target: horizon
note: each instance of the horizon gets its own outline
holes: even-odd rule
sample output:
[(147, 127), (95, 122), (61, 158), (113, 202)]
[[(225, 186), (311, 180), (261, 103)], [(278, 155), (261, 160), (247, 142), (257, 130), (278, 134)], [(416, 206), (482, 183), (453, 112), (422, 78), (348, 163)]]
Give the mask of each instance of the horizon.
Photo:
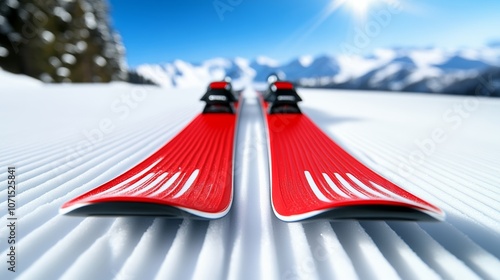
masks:
[[(203, 63), (207, 61), (221, 59), (230, 60), (243, 59), (251, 62), (259, 60), (260, 58), (267, 59), (271, 60), (281, 66), (302, 58), (307, 57), (311, 57), (314, 59), (325, 56), (333, 58), (348, 54), (337, 53), (335, 54), (317, 53), (319, 54), (308, 54), (298, 55), (290, 58), (283, 61), (275, 59), (275, 58), (263, 55), (258, 55), (254, 57), (245, 57), (241, 56), (227, 57), (218, 56), (214, 57), (209, 57), (201, 61), (194, 61), (184, 60), (179, 58), (175, 58), (169, 61), (165, 61), (161, 63), (145, 63), (136, 66), (147, 65), (157, 65), (170, 64), (176, 61), (180, 61), (188, 63), (194, 65), (198, 65)], [(406, 51), (411, 50), (427, 50), (438, 49), (438, 50), (454, 52), (465, 50), (476, 50), (484, 48), (500, 48), (500, 41), (496, 40), (492, 40), (486, 43), (481, 46), (472, 47), (462, 46), (454, 48), (441, 48), (434, 46), (392, 46), (377, 48), (372, 50), (372, 52), (368, 52), (358, 55), (361, 57), (365, 58), (373, 56), (375, 52), (386, 50), (393, 50), (397, 51), (402, 49)]]
[(322, 55), (336, 56), (342, 53), (365, 55), (373, 53), (374, 49), (427, 47), (448, 49), (477, 48), (499, 40), (500, 36), (496, 27), (500, 25), (500, 19), (494, 12), (500, 10), (500, 1), (484, 0), (479, 4), (465, 0), (436, 2), (431, 0), (342, 0), (319, 0), (312, 2), (277, 0), (270, 3), (263, 0), (248, 1), (234, 0), (199, 1), (195, 0), (156, 2), (145, 0), (139, 5), (134, 1), (127, 0), (123, 1), (110, 0), (110, 12), (115, 29), (122, 37), (126, 50), (126, 58), (130, 69), (145, 64), (162, 64), (178, 60), (197, 63), (214, 58), (230, 58), (241, 57), (252, 61), (260, 56), (268, 57), (283, 63), (305, 55), (316, 57)]

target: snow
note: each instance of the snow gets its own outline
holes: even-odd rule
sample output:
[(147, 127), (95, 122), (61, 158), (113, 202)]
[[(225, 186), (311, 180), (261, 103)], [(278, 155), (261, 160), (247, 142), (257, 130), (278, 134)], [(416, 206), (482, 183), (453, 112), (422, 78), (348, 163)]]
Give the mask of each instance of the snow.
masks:
[(469, 59), (472, 60), (481, 60), (489, 64), (497, 66), (500, 66), (499, 51), (498, 49), (490, 47), (486, 47), (488, 48), (478, 49), (467, 49), (461, 50), (460, 54), (464, 57)]
[(9, 55), (9, 51), (5, 48), (1, 46), (0, 47), (0, 57), (7, 57)]
[(71, 73), (69, 69), (65, 67), (59, 67), (56, 71), (57, 75), (61, 77), (68, 77)]
[(418, 68), (406, 78), (407, 83), (415, 83), (424, 79), (430, 77), (438, 78), (441, 73), (442, 75), (442, 71), (440, 69), (432, 67), (427, 67), (423, 68)]
[(234, 87), (239, 88), (243, 87), (243, 84), (250, 82), (255, 74), (255, 70), (250, 67), (248, 60), (238, 57), (234, 59), (217, 58), (208, 60), (200, 64), (193, 64), (180, 60), (176, 60), (171, 63), (163, 65), (142, 65), (137, 68), (137, 72), (155, 82), (163, 87), (170, 88), (174, 87), (181, 88), (190, 88), (203, 86), (204, 87), (212, 81), (225, 79), (226, 75), (231, 74)]
[(79, 34), (79, 36), (83, 39), (85, 39), (89, 37), (90, 35), (89, 30), (85, 29), (80, 29)]
[(60, 62), (59, 58), (53, 56), (49, 58), (49, 62), (52, 66), (56, 67), (60, 67), (61, 65), (61, 60)]
[(13, 9), (17, 9), (19, 5), (19, 4), (18, 0), (7, 0), (6, 2), (7, 6), (8, 6)]
[(71, 64), (71, 65), (76, 63), (76, 57), (70, 54), (67, 53), (62, 55), (62, 61), (67, 64)]
[[(88, 45), (85, 41), (78, 41), (76, 45), (76, 49), (78, 53), (82, 53), (87, 49)], [(83, 36), (81, 37), (86, 37), (84, 36)]]
[(173, 87), (171, 77), (169, 73), (170, 73), (171, 69), (170, 67), (165, 68), (165, 69), (158, 65), (141, 65), (136, 69), (138, 73), (139, 73), (144, 76), (147, 77), (159, 85), (166, 88), (170, 88)]
[(358, 78), (367, 73), (379, 67), (381, 67), (388, 62), (389, 62), (389, 58), (367, 59), (363, 58), (365, 57), (351, 55), (351, 56), (344, 55), (339, 57), (338, 60), (341, 70), (339, 74), (335, 77), (335, 81), (340, 82), (344, 82), (350, 79)]
[(55, 39), (55, 37), (53, 33), (49, 31), (45, 30), (42, 33), (41, 31), (41, 36), (44, 42), (47, 43), (52, 43)]
[(308, 67), (309, 66), (314, 62), (314, 57), (310, 55), (307, 55), (299, 57), (300, 64), (304, 67)]
[(370, 83), (371, 83), (375, 84), (380, 82), (390, 76), (401, 70), (402, 66), (401, 64), (392, 64), (388, 66), (380, 71), (379, 71), (370, 79)]
[(255, 61), (261, 65), (263, 65), (271, 67), (277, 67), (281, 64), (278, 61), (268, 57), (264, 56), (258, 56)]
[(95, 64), (101, 67), (104, 67), (107, 63), (106, 59), (104, 57), (100, 56), (95, 56), (94, 59)]
[(46, 83), (48, 83), (53, 82), (53, 78), (47, 73), (42, 73), (39, 77), (41, 81), (42, 81)]
[(65, 22), (69, 22), (73, 19), (72, 18), (71, 14), (67, 12), (64, 8), (60, 7), (55, 7), (53, 11), (55, 16), (59, 17), (59, 18)]
[[(171, 89), (115, 83), (109, 84), (45, 85), (37, 80), (0, 71), (0, 128), (2, 132), (0, 170), (15, 166), (18, 177), (16, 214), (19, 227), (16, 235), (17, 273), (8, 272), (5, 261), (0, 266), (0, 279), (173, 279), (221, 279), (388, 279), (409, 278), (498, 279), (500, 228), (500, 160), (500, 130), (496, 121), (500, 116), (500, 99), (333, 90), (298, 90), (304, 100), (301, 107), (325, 132), (371, 168), (415, 194), (443, 208), (447, 215), (446, 221), (439, 223), (364, 221), (320, 221), (287, 224), (274, 217), (270, 204), (268, 159), (264, 126), (255, 91), (249, 86), (245, 91), (236, 145), (235, 170), (235, 190), (233, 208), (225, 218), (214, 221), (175, 220), (149, 217), (87, 218), (60, 216), (57, 210), (64, 202), (119, 175), (155, 151), (182, 129), (204, 106), (199, 100), (205, 86), (194, 89)], [(0, 216), (6, 221), (6, 188), (0, 190)], [(8, 242), (0, 242), (0, 254), (6, 255)], [(444, 132), (445, 137), (434, 141), (436, 129)], [(5, 187), (7, 179), (5, 172), (0, 172), (0, 181)], [(0, 237), (6, 238), (8, 229), (0, 227)]]
[(93, 29), (97, 28), (97, 24), (98, 25), (94, 14), (90, 12), (87, 12), (84, 14), (85, 24), (88, 29)]
[(417, 65), (418, 66), (423, 68), (428, 67), (433, 64), (440, 64), (445, 62), (448, 56), (448, 55), (445, 51), (438, 49), (425, 49), (421, 50), (416, 50), (414, 51), (410, 54), (409, 55)]
[(5, 90), (14, 90), (20, 88), (28, 87), (29, 88), (36, 87), (40, 87), (44, 84), (42, 82), (36, 79), (32, 78), (22, 75), (18, 75), (10, 73), (5, 71), (0, 68), (0, 89), (2, 89), (2, 94), (4, 89)]

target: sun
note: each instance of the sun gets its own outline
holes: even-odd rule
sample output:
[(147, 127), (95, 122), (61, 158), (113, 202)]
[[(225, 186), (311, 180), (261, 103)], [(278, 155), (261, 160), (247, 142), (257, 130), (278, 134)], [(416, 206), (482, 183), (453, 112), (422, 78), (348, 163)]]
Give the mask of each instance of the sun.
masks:
[(357, 20), (362, 21), (366, 20), (370, 12), (380, 6), (380, 4), (386, 3), (387, 4), (392, 4), (399, 3), (400, 0), (332, 0), (332, 1), (328, 9), (327, 9), (330, 15), (337, 10), (343, 8), (349, 10)]
[(343, 3), (347, 8), (351, 9), (355, 16), (362, 19), (365, 18), (368, 13), (372, 7), (381, 2), (384, 2), (384, 0), (347, 0)]
[(318, 14), (313, 20), (303, 27), (298, 30), (289, 40), (288, 42), (302, 42), (323, 23), (335, 13), (340, 10), (348, 10), (357, 23), (358, 24), (366, 23), (370, 13), (377, 13), (377, 9), (381, 9), (382, 4), (391, 5), (391, 7), (401, 9), (401, 0), (330, 0), (329, 4), (323, 9)]

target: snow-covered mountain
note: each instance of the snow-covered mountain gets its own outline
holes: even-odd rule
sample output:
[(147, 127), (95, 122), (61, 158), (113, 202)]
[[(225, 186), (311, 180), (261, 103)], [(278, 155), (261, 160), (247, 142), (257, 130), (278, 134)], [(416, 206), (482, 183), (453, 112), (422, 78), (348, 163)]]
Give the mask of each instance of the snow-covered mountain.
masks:
[(189, 63), (181, 60), (177, 60), (163, 65), (144, 65), (140, 66), (136, 69), (138, 73), (161, 86), (166, 87), (174, 87), (183, 88), (208, 84), (210, 81), (223, 79), (224, 77), (229, 76), (237, 82), (248, 82), (252, 80), (255, 75), (255, 71), (248, 60), (241, 58), (229, 59), (219, 58), (211, 59), (199, 64)]
[(317, 57), (307, 56), (302, 56), (285, 63), (280, 63), (270, 58), (264, 57), (259, 57), (251, 61), (243, 58), (227, 59), (223, 58), (211, 59), (199, 64), (194, 64), (178, 60), (162, 65), (142, 65), (137, 68), (138, 73), (163, 86), (170, 87), (185, 87), (203, 84), (228, 76), (232, 78), (236, 83), (264, 82), (270, 73), (277, 73), (285, 78), (305, 87), (327, 87), (331, 88), (433, 92), (459, 94), (474, 94), (481, 85), (480, 94), (485, 95), (500, 95), (500, 47), (494, 45), (478, 49), (445, 50), (433, 48), (405, 48), (381, 49), (368, 56), (344, 55), (333, 56), (323, 55)]
[[(361, 57), (357, 60), (372, 61), (372, 67), (356, 75), (346, 76), (341, 80), (335, 78), (331, 81), (322, 82), (320, 78), (298, 80), (299, 84), (310, 86), (324, 86), (334, 88), (405, 91), (430, 92), (461, 94), (500, 95), (500, 87), (498, 87), (500, 64), (500, 48), (486, 48), (479, 50), (469, 50), (448, 51), (428, 48), (430, 49), (401, 49), (385, 50), (367, 58)], [(350, 65), (345, 65), (341, 69), (346, 69)]]

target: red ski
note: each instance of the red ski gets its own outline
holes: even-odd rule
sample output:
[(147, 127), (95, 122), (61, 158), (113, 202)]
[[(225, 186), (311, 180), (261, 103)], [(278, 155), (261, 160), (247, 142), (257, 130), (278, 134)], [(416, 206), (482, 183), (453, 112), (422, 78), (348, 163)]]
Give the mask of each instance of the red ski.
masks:
[(233, 196), (233, 161), (235, 132), (237, 121), (238, 101), (231, 90), (229, 82), (214, 82), (209, 87), (202, 100), (207, 102), (204, 112), (196, 117), (174, 138), (152, 155), (125, 173), (106, 183), (65, 203), (61, 208), (60, 212), (64, 214), (85, 216), (90, 215), (144, 215), (199, 218), (212, 219), (223, 217), (230, 210)]
[(284, 221), (290, 222), (314, 218), (337, 219), (384, 219), (419, 220), (444, 220), (444, 213), (439, 208), (408, 192), (385, 179), (367, 167), (348, 153), (331, 139), (304, 114), (302, 114), (297, 104), (301, 100), (290, 82), (276, 82), (271, 84), (267, 94), (263, 97), (262, 106), (267, 126), (270, 160), (272, 208), (277, 217)]

